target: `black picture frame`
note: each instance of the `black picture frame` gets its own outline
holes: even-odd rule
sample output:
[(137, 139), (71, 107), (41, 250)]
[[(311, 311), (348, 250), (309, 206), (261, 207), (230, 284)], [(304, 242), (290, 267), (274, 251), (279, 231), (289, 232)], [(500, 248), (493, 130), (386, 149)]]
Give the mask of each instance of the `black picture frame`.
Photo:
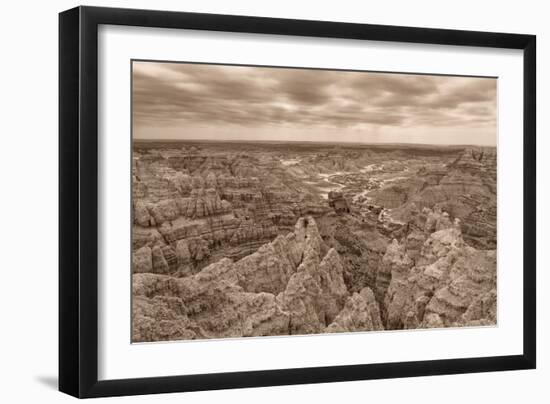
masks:
[[(314, 383), (525, 369), (534, 369), (536, 365), (536, 85), (536, 36), (528, 35), (317, 21), (143, 10), (87, 7), (78, 7), (59, 13), (59, 24), (59, 390), (77, 397), (97, 397)], [(267, 34), (383, 41), (518, 49), (523, 50), (524, 71), (523, 84), (523, 167), (524, 173), (523, 206), (523, 351), (522, 355), (305, 368), (210, 374), (202, 374), (99, 381), (98, 376), (98, 90), (98, 28), (100, 24)]]

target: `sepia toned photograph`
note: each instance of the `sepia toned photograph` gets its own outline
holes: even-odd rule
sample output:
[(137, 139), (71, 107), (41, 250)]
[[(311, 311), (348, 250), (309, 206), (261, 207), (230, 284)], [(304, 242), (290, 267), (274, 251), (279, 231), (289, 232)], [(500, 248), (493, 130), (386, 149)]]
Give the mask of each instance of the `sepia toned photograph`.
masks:
[(132, 343), (166, 341), (491, 326), (497, 326), (497, 78), (280, 67), (225, 65), (133, 60), (132, 65)]

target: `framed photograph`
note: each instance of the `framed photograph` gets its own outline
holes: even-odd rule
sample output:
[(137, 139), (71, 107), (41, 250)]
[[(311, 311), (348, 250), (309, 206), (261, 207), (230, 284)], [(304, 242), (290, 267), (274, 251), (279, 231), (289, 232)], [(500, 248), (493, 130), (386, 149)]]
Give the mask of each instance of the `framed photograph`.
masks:
[(535, 197), (536, 39), (529, 35), (174, 12), (80, 7), (59, 14), (59, 144), (60, 150), (59, 389), (78, 398), (480, 372), (536, 368)]

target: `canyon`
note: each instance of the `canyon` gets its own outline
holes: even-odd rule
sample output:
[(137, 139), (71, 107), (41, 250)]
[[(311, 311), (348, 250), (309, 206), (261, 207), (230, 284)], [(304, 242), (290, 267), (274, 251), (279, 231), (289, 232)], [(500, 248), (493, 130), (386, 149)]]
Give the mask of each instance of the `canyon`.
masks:
[(496, 148), (486, 147), (420, 145), (379, 145), (282, 142), (134, 141), (132, 167), (132, 342), (312, 334), (495, 325), (497, 321), (496, 208)]

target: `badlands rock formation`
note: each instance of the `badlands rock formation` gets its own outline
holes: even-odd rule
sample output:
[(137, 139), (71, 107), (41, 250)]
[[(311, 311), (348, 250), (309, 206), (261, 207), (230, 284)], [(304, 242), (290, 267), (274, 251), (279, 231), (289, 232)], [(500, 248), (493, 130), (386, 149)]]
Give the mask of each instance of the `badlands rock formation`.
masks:
[(329, 332), (382, 329), (379, 311), (372, 292), (368, 288), (350, 297), (344, 282), (342, 264), (338, 253), (325, 245), (321, 238), (315, 220), (311, 217), (299, 219), (293, 232), (278, 237), (272, 242), (264, 245), (254, 253), (236, 262), (226, 258), (208, 266), (196, 274), (181, 278), (155, 273), (136, 273), (133, 277), (134, 307), (133, 326), (133, 341), (150, 341), (176, 339), (305, 334), (324, 332), (328, 328)]
[(463, 241), (460, 229), (457, 226), (433, 232), (423, 244), (419, 255), (414, 260), (407, 254), (407, 246), (394, 241), (389, 247), (384, 259), (384, 270), (390, 273), (390, 282), (385, 292), (383, 305), (385, 312), (384, 316), (387, 329), (447, 327), (465, 325), (485, 325), (496, 324), (496, 256), (495, 251), (481, 251), (467, 245)]
[(441, 168), (423, 168), (418, 171), (416, 178), (403, 180), (394, 183), (388, 187), (380, 189), (372, 193), (372, 197), (376, 204), (392, 209), (394, 218), (402, 221), (408, 219), (415, 209), (429, 208), (436, 207), (443, 210), (453, 217), (461, 218), (461, 228), (465, 239), (471, 246), (487, 249), (494, 249), (496, 245), (496, 152), (492, 149), (487, 150), (467, 149), (460, 153), (455, 160)]
[(336, 147), (320, 145), (248, 144), (142, 144), (135, 146), (133, 165), (133, 306), (132, 333), (134, 342), (191, 339), (345, 332), (496, 325), (496, 150), (489, 148)]
[(250, 254), (277, 235), (289, 231), (299, 217), (309, 214), (319, 215), (329, 211), (331, 207), (318, 203), (312, 195), (301, 192), (298, 183), (281, 170), (257, 166), (258, 160), (237, 154), (232, 156), (222, 155), (209, 156), (193, 148), (177, 151), (160, 153), (154, 150), (142, 155), (138, 152), (134, 153), (134, 166), (133, 205), (134, 214), (133, 247), (140, 258), (155, 254), (149, 269), (146, 262), (139, 264), (137, 272), (173, 273), (178, 272), (183, 275), (197, 271), (207, 265), (224, 257), (238, 259)]
[(406, 243), (402, 245), (396, 240), (389, 244), (377, 274), (375, 285), (378, 300), (370, 287), (364, 287), (360, 292), (350, 293), (344, 281), (344, 270), (341, 258), (337, 251), (324, 244), (314, 218), (300, 218), (293, 231), (261, 247), (254, 253), (236, 262), (226, 258), (208, 266), (196, 274), (181, 278), (155, 273), (134, 273), (133, 278), (133, 338), (134, 342), (183, 339), (237, 337), (271, 335), (283, 335), (381, 330), (386, 329), (427, 328), (472, 325), (490, 325), (496, 323), (496, 276), (493, 270), (496, 257), (494, 251), (480, 251), (464, 244), (459, 227), (453, 226), (429, 234), (415, 258), (410, 258)]

